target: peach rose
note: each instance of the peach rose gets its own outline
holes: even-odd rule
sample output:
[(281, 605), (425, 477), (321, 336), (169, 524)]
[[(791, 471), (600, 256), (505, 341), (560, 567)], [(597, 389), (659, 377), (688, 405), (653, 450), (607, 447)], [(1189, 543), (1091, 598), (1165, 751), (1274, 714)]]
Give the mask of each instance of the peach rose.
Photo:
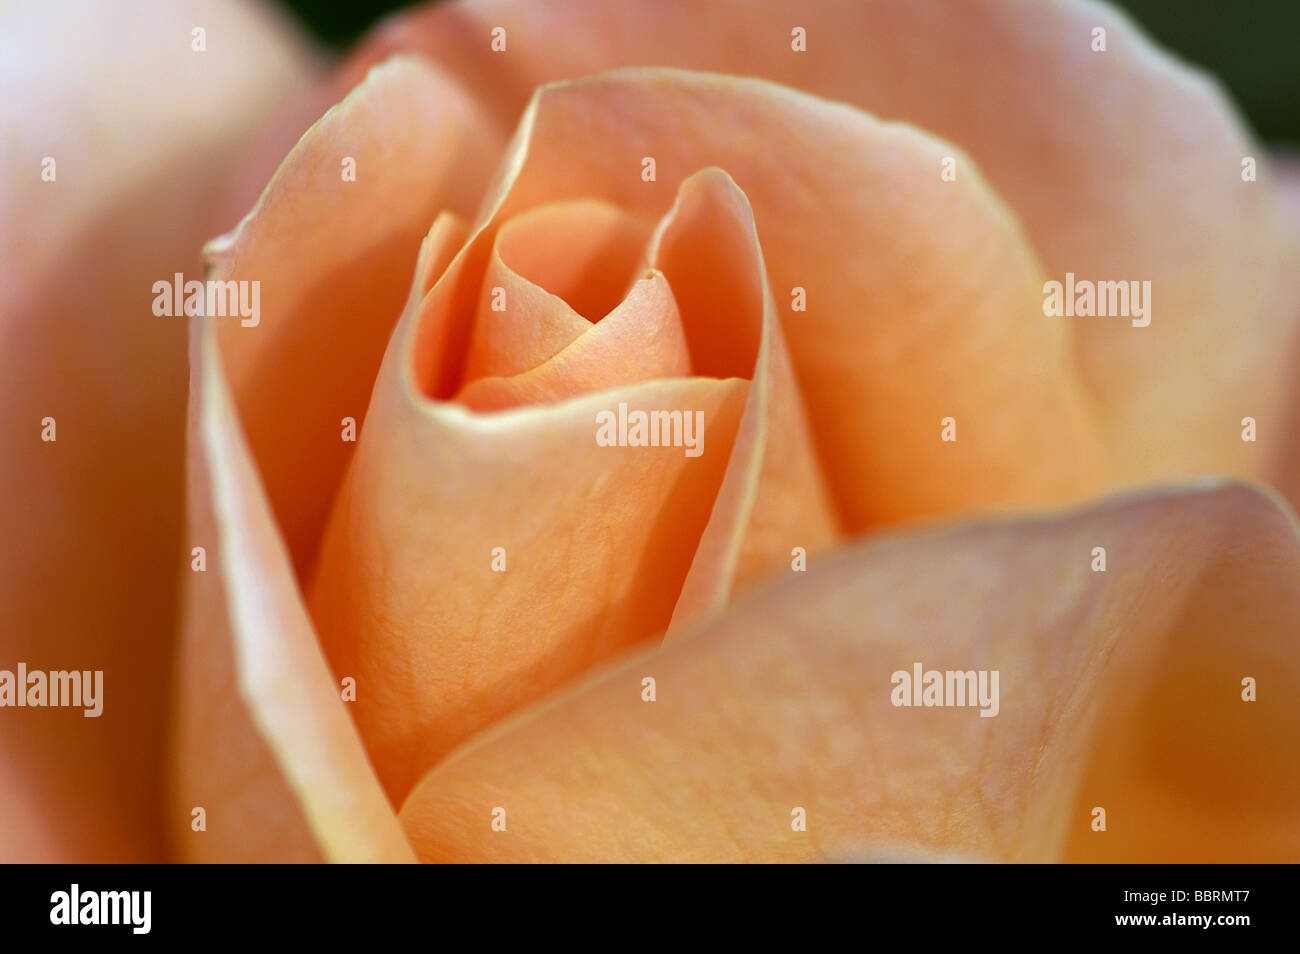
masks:
[[(142, 688), (104, 728), (28, 709), (45, 746), (65, 737), (136, 754), (96, 775), (106, 795), (80, 812), (67, 803), (79, 777), (24, 748), (0, 780), (0, 800), (38, 819), (15, 857), (168, 857), (180, 860), (791, 860), (947, 855), (997, 860), (1284, 860), (1300, 853), (1296, 720), (1300, 686), (1300, 535), (1284, 495), (1298, 491), (1292, 445), (1300, 247), (1293, 193), (1211, 84), (1168, 59), (1111, 9), (1077, 0), (780, 4), (497, 0), (420, 8), (381, 27), (329, 77), (284, 105), (257, 140), (232, 119), (226, 141), (246, 157), (212, 189), (208, 215), (228, 211), (312, 118), (238, 227), (208, 244), (203, 316), (148, 319), (149, 327), (189, 327), (188, 487), (184, 530), (152, 541), (183, 553), (177, 639), (126, 636), (135, 604), (173, 605), (155, 570), (147, 590), (115, 571), (112, 546), (81, 552), (72, 521), (40, 549), (44, 569), (72, 560), (111, 616), (41, 615), (14, 647), (52, 670), (104, 659), (107, 722), (116, 685)], [(80, 470), (101, 457), (133, 475), (128, 450), (55, 456), (83, 438), (59, 419), (59, 436), (19, 488), (56, 485), (78, 514), (113, 512)], [(114, 491), (134, 505), (105, 531), (129, 536), (140, 513), (177, 497), (167, 445), (147, 444), (152, 483)], [(118, 312), (144, 328), (145, 288), (180, 300), (149, 242)], [(268, 81), (287, 91), (312, 65), (285, 40)], [(44, 393), (13, 418), (26, 435), (60, 391), (43, 378)], [(19, 603), (34, 574), (17, 566), (3, 577)], [(165, 396), (135, 388), (145, 407), (165, 417)]]

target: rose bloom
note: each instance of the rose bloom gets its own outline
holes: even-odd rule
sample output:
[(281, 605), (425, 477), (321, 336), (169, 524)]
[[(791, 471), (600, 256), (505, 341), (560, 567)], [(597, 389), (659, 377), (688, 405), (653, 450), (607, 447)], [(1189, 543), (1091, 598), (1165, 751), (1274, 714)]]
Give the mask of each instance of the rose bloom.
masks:
[[(467, 2), (417, 8), (384, 23), (340, 63), (326, 65), (265, 9), (225, 0), (7, 5), (0, 9), (6, 145), (0, 218), (5, 530), (0, 669), (103, 670), (104, 715), (32, 706), (0, 709), (0, 852), (6, 860), (412, 861), (977, 859), (1019, 861), (1294, 861), (1300, 852), (1300, 539), (1289, 503), (1300, 497), (1295, 378), (1300, 245), (1295, 182), (1252, 141), (1217, 85), (1165, 55), (1114, 9), (1084, 0)], [(159, 317), (154, 284), (203, 279), (257, 289), (257, 314)], [(896, 680), (929, 669), (996, 673), (1001, 695), (992, 706), (923, 704)], [(1131, 282), (1146, 317), (1051, 314), (1047, 282)], [(676, 411), (662, 442), (639, 447), (633, 418)]]

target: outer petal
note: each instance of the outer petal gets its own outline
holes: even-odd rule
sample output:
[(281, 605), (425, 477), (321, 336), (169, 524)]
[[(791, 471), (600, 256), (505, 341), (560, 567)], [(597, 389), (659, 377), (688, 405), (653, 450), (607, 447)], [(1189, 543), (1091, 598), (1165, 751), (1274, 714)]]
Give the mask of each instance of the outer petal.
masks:
[[(1300, 375), (1293, 375), (1289, 395), (1289, 404), (1279, 422), (1284, 440), (1281, 446), (1273, 446), (1272, 462), (1267, 476), (1289, 499), (1293, 506), (1300, 507), (1300, 442), (1293, 437), (1300, 433)], [(1291, 248), (1295, 249), (1294, 258), (1300, 271), (1300, 156), (1288, 155), (1274, 158), (1280, 186), (1281, 212), (1289, 227)], [(1300, 367), (1300, 343), (1296, 344), (1290, 359), (1290, 368)], [(1300, 301), (1294, 308), (1296, 325), (1300, 326)]]
[[(206, 574), (188, 574), (176, 699), (182, 713), (172, 742), (177, 760), (172, 804), (175, 848), (191, 858), (314, 857), (348, 860), (400, 857), (406, 853), (317, 646), (285, 549), (299, 565), (311, 561), (328, 503), (352, 445), (340, 440), (342, 416), (361, 419), (379, 355), (366, 353), (382, 349), (416, 264), (416, 290), (428, 289), (463, 239), (464, 227), (447, 215), (436, 222), (420, 262), (413, 262), (420, 236), (437, 209), (470, 207), (475, 165), (495, 144), (446, 81), (420, 63), (397, 61), (382, 67), (304, 136), (239, 229), (211, 246), (214, 279), (262, 282), (260, 322), (245, 328), (237, 318), (211, 318), (198, 345), (204, 376), (192, 399), (191, 516), (185, 546), (206, 546), (212, 566)], [(187, 826), (194, 805), (208, 808), (209, 832), (193, 834)], [(356, 159), (356, 182), (341, 177), (344, 156)], [(265, 619), (251, 610), (260, 599)], [(277, 686), (276, 677), (303, 685)], [(231, 553), (247, 555), (247, 568)]]
[[(286, 549), (276, 528), (220, 372), (212, 328), (195, 333), (190, 423), (190, 477), (188, 541), (205, 548), (208, 567), (191, 575), (186, 594), (176, 689), (170, 825), (173, 851), (182, 859), (204, 861), (410, 861), (410, 851), (378, 784), (336, 684), (332, 679), (298, 591)], [(204, 811), (203, 830), (193, 828), (196, 808)]]
[[(223, 365), (274, 511), (299, 572), (309, 568), (325, 518), (354, 444), (341, 440), (343, 418), (352, 417), (360, 427), (382, 354), (407, 294), (420, 240), (439, 211), (471, 215), (503, 143), (455, 86), (433, 68), (417, 60), (398, 58), (375, 69), (366, 80), (314, 125), (285, 160), (253, 210), (233, 233), (209, 244), (211, 279), (260, 282), (261, 317), (255, 328), (227, 318), (218, 330)], [(355, 182), (344, 179), (344, 160), (355, 160)]]
[[(87, 720), (79, 710), (5, 709), (0, 716), (0, 860), (157, 861), (162, 854), (163, 709), (174, 626), (182, 504), (185, 323), (152, 315), (150, 284), (178, 272), (199, 273), (201, 242), (225, 226), (219, 184), (226, 166), (278, 99), (309, 79), (309, 58), (282, 24), (256, 5), (226, 0), (164, 3), (118, 2), (0, 3), (0, 378), (4, 383), (0, 406), (0, 527), (0, 668), (104, 670), (104, 715)], [(42, 443), (42, 418), (55, 418), (57, 442)], [(191, 29), (207, 29), (207, 51), (193, 52)], [(54, 181), (41, 179), (46, 156), (53, 160)]]
[[(1051, 519), (973, 525), (929, 534), (875, 539), (742, 599), (725, 617), (673, 645), (626, 660), (468, 744), (423, 778), (402, 809), (401, 819), (422, 860), (804, 860), (869, 857), (906, 850), (1020, 861), (1072, 859), (1250, 861), (1294, 859), (1300, 851), (1300, 739), (1296, 733), (1300, 684), (1300, 540), (1292, 514), (1275, 499), (1246, 486), (1221, 484), (1119, 499)], [(918, 662), (928, 669), (999, 670), (999, 712), (983, 719), (977, 709), (891, 706), (892, 674)], [(1107, 809), (1107, 831), (1090, 830), (1094, 805)], [(1242, 678), (1257, 680), (1258, 702), (1242, 701)], [(1107, 572), (1093, 572), (1094, 545), (1107, 549)], [(806, 810), (807, 831), (791, 830), (794, 808)], [(656, 701), (644, 701), (644, 678), (656, 680)], [(495, 809), (505, 809), (506, 831), (491, 828)]]
[[(768, 78), (924, 127), (966, 149), (1021, 218), (1051, 277), (1152, 281), (1153, 319), (1146, 329), (1116, 319), (1068, 321), (1076, 359), (1114, 452), (1112, 479), (1121, 481), (1213, 470), (1258, 475), (1283, 452), (1289, 433), (1282, 417), (1300, 283), (1296, 255), (1283, 240), (1270, 168), (1216, 85), (1154, 47), (1124, 15), (1091, 0), (965, 0), (956, 4), (909, 0), (809, 0), (794, 6), (781, 0), (644, 0), (612, 4), (596, 0), (474, 0), (429, 6), (386, 23), (354, 56), (344, 78), (394, 50), (421, 51), (460, 77), (508, 125), (538, 84), (632, 64), (680, 66)], [(792, 350), (798, 358), (834, 317), (811, 306), (808, 315), (786, 316)], [(1239, 421), (1246, 415), (1262, 422), (1258, 444), (1239, 440)], [(939, 190), (937, 159), (928, 156), (916, 173)], [(1260, 159), (1259, 181), (1242, 182), (1242, 158)], [(763, 150), (782, 153), (792, 131), (768, 140)], [(806, 29), (806, 53), (792, 50), (791, 31)], [(490, 31), (505, 28), (508, 48), (494, 52)], [(1096, 27), (1108, 34), (1105, 53), (1091, 50)], [(779, 259), (771, 263), (778, 292), (787, 287)], [(1034, 358), (1003, 358), (1032, 371)], [(900, 189), (915, 188), (906, 172), (898, 170)], [(806, 364), (796, 361), (804, 385), (811, 380)], [(971, 167), (959, 158), (959, 183)]]

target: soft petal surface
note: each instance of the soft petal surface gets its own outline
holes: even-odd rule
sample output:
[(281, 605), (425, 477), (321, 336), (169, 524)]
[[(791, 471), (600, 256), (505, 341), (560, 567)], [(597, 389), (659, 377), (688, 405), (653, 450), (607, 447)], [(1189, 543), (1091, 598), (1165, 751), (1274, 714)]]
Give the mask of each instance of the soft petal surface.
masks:
[[(219, 369), (212, 328), (195, 333), (190, 424), (190, 491), (186, 543), (205, 548), (206, 568), (189, 573), (175, 691), (169, 820), (173, 854), (185, 860), (213, 862), (286, 861), (409, 861), (412, 857), (347, 713), (340, 686), (332, 679), (298, 589), (284, 542), (276, 527)], [(195, 809), (203, 809), (203, 829), (196, 829)]]
[(649, 273), (630, 288), (625, 299), (597, 324), (587, 326), (567, 345), (541, 364), (509, 377), (483, 377), (470, 381), (455, 398), (460, 404), (479, 410), (493, 410), (553, 402), (563, 398), (652, 379), (685, 377), (691, 373), (691, 358), (672, 289), (662, 273)]
[[(1068, 499), (1095, 486), (1101, 464), (1089, 411), (1070, 365), (1068, 329), (1041, 312), (1042, 273), (1015, 222), (972, 170), (953, 183), (939, 180), (940, 159), (952, 148), (909, 127), (879, 122), (858, 111), (759, 81), (670, 70), (630, 69), (541, 89), (523, 119), (499, 194), (498, 217), (561, 198), (591, 196), (643, 214), (659, 214), (682, 179), (708, 165), (726, 170), (752, 206), (773, 296), (779, 303), (785, 340), (806, 404), (817, 450), (840, 515), (848, 529), (972, 508)], [(686, 324), (698, 373), (737, 373), (717, 361), (744, 350), (746, 342), (692, 335)], [(956, 420), (956, 442), (940, 440), (946, 417)], [(795, 287), (806, 290), (807, 311), (792, 311)], [(643, 180), (644, 157), (655, 159), (656, 181)], [(772, 147), (782, 142), (798, 142), (796, 150)]]
[[(909, 204), (895, 200), (898, 172), (940, 148), (918, 133), (760, 82), (663, 70), (632, 70), (540, 90), (490, 191), (482, 226), (394, 339), (349, 476), (334, 507), (309, 601), (336, 674), (356, 673), (368, 692), (354, 710), (386, 788), (399, 801), (422, 770), (467, 735), (628, 644), (661, 632), (684, 594), (676, 625), (722, 604), (737, 580), (750, 578), (801, 546), (814, 549), (831, 538), (838, 521), (819, 509), (819, 474), (789, 460), (810, 456), (776, 323), (763, 261), (781, 263), (786, 288), (792, 274), (855, 274), (863, 284), (827, 294), (835, 322), (789, 345), (793, 363), (815, 366), (808, 410), (846, 524), (951, 510), (964, 502), (1068, 496), (1087, 486), (1093, 466), (1084, 411), (1051, 360), (1065, 340), (1060, 325), (1016, 322), (1034, 308), (1035, 266), (1011, 220), (973, 176), (942, 197), (920, 186)], [(405, 387), (445, 400), (460, 387), (498, 231), (513, 216), (549, 202), (593, 198), (648, 217), (670, 210), (664, 186), (713, 163), (732, 176), (704, 177), (671, 212), (699, 236), (689, 241), (664, 225), (658, 247), (666, 277), (683, 282), (678, 302), (695, 373), (729, 376), (640, 385), (584, 397), (556, 408), (479, 420), (438, 402), (422, 408)], [(702, 459), (684, 460), (679, 449), (630, 455), (594, 444), (593, 415), (625, 400), (629, 407), (704, 409), (709, 444)], [(958, 449), (939, 442), (940, 405), (957, 414), (999, 399), (997, 421)], [(1034, 351), (1038, 377), (1026, 383), (1022, 363), (960, 361), (968, 349), (982, 355), (996, 347)], [(972, 277), (956, 292), (934, 293), (976, 247), (992, 278)], [(774, 164), (760, 141), (792, 134), (816, 147)], [(921, 352), (936, 330), (953, 339), (954, 353), (936, 367)], [(829, 245), (812, 223), (831, 205), (848, 210)], [(555, 585), (580, 577), (621, 580), (616, 595)], [(893, 440), (919, 457), (905, 475), (879, 450)], [(1053, 450), (1021, 468), (1009, 467), (1010, 449), (1029, 445)], [(881, 249), (900, 249), (906, 259), (862, 268)], [(862, 367), (863, 328), (885, 325)], [(930, 416), (923, 437), (895, 425), (918, 415)], [(647, 183), (640, 175), (646, 153), (657, 158), (658, 179)], [(854, 156), (852, 166), (797, 158), (814, 154)], [(503, 548), (510, 571), (491, 570), (496, 547)], [(922, 481), (926, 463), (943, 461), (944, 474)], [(777, 251), (758, 250), (755, 233), (772, 236)], [(749, 419), (733, 451), (738, 416), (749, 407)], [(1009, 414), (1003, 405), (1013, 383), (1020, 397)], [(526, 619), (547, 619), (540, 641)], [(771, 344), (761, 351), (765, 315)], [(912, 275), (900, 292), (898, 272)]]
[[(425, 777), (401, 809), (401, 820), (421, 860), (778, 861), (839, 859), (922, 852), (992, 860), (1283, 861), (1300, 853), (1300, 739), (1296, 732), (1300, 677), (1300, 540), (1293, 515), (1279, 499), (1247, 485), (1207, 484), (1120, 498), (1054, 517), (976, 524), (858, 544), (742, 598), (724, 617), (673, 644), (624, 660), (465, 745)], [(986, 719), (973, 707), (894, 707), (892, 673), (924, 668), (999, 671), (999, 712)], [(1092, 809), (1106, 808), (1108, 830), (1092, 832)], [(1243, 678), (1256, 679), (1258, 701), (1242, 701)], [(1107, 550), (1106, 571), (1093, 571), (1097, 545)], [(655, 679), (656, 701), (644, 702), (645, 678)], [(791, 829), (797, 808), (806, 813), (807, 831)], [(505, 811), (506, 830), (492, 830), (496, 810)]]
[[(471, 215), (503, 142), (483, 123), (463, 93), (429, 64), (398, 58), (379, 67), (308, 131), (283, 163), (255, 207), (233, 233), (209, 244), (210, 279), (260, 282), (260, 319), (254, 327), (234, 318), (217, 319), (223, 367), (276, 517), (300, 573), (310, 566), (328, 509), (355, 443), (342, 439), (346, 417), (363, 429), (365, 409), (382, 355), (409, 289), (421, 237), (440, 211)], [(355, 182), (344, 178), (347, 159), (355, 162)]]
[(607, 203), (576, 201), (544, 205), (507, 221), (497, 235), (465, 363), (464, 377), (468, 382), (487, 377), (508, 377), (531, 371), (568, 346), (622, 302), (649, 237), (651, 225)]
[[(165, 703), (174, 633), (182, 515), (184, 407), (186, 390), (185, 319), (155, 317), (150, 286), (179, 272), (200, 276), (202, 241), (229, 225), (219, 184), (228, 163), (281, 98), (307, 83), (314, 71), (310, 56), (285, 26), (260, 5), (233, 0), (53, 2), (0, 4), (0, 282), (0, 434), (5, 452), (0, 460), (0, 668), (103, 670), (104, 715), (89, 720), (77, 709), (5, 709), (0, 722), (0, 861), (160, 861), (164, 848), (162, 795)], [(193, 51), (191, 30), (207, 29), (207, 51)], [(42, 441), (45, 417), (54, 418), (56, 442)]]
[[(1300, 507), (1300, 442), (1293, 437), (1300, 433), (1300, 375), (1293, 375), (1288, 405), (1278, 422), (1282, 428), (1281, 441), (1269, 440), (1271, 464), (1268, 474), (1270, 482), (1285, 494), (1294, 507)], [(1297, 269), (1300, 270), (1300, 155), (1290, 154), (1275, 157), (1274, 161), (1280, 185), (1281, 212), (1288, 226)], [(1300, 367), (1300, 342), (1296, 343), (1290, 358), (1290, 368)], [(1300, 327), (1300, 301), (1294, 307), (1295, 323)]]
[[(453, 213), (472, 209), (483, 186), (473, 178), (500, 146), (452, 85), (426, 64), (398, 59), (374, 70), (364, 83), (312, 127), (286, 159), (254, 208), (233, 233), (209, 244), (210, 278), (261, 283), (260, 321), (246, 327), (239, 318), (210, 318), (202, 346), (210, 392), (196, 392), (193, 415), (211, 415), (219, 448), (191, 458), (192, 511), (186, 544), (249, 553), (249, 570), (238, 560), (218, 564), (224, 573), (255, 572), (255, 579), (189, 574), (175, 702), (183, 711), (174, 742), (174, 845), (188, 857), (235, 859), (282, 857), (363, 860), (409, 857), (320, 650), (292, 571), (311, 562), (331, 499), (354, 444), (343, 440), (345, 416), (364, 432), (364, 411), (382, 351), (416, 272), (416, 289), (428, 289), (465, 236)], [(230, 456), (226, 512), (209, 518), (219, 486), (211, 474), (218, 453)], [(210, 839), (188, 830), (190, 806), (208, 807)], [(345, 160), (355, 160), (356, 181), (344, 178)], [(423, 259), (416, 259), (423, 234), (433, 220)], [(235, 538), (204, 543), (218, 530)]]
[[(1110, 477), (1119, 482), (1216, 470), (1259, 476), (1283, 450), (1296, 303), (1300, 301), (1300, 270), (1282, 235), (1272, 169), (1215, 83), (1156, 48), (1124, 14), (1091, 0), (978, 0), (949, 4), (896, 0), (811, 0), (794, 6), (781, 0), (649, 0), (612, 4), (595, 0), (472, 0), (426, 7), (388, 21), (355, 53), (340, 82), (394, 51), (420, 51), (463, 79), (504, 126), (513, 123), (537, 84), (632, 64), (665, 65), (764, 77), (922, 127), (964, 148), (1019, 217), (1051, 278), (1151, 281), (1152, 323), (1139, 329), (1122, 320), (1061, 320), (1113, 454)], [(838, 317), (823, 297), (834, 276), (807, 271), (788, 280), (809, 286), (809, 313), (785, 316), (802, 384), (816, 383), (800, 347), (798, 324), (818, 335)], [(915, 201), (916, 181), (938, 190), (938, 157), (924, 156), (918, 166), (897, 170), (899, 201)], [(795, 126), (765, 138), (765, 153), (811, 152)], [(1027, 345), (997, 359), (1032, 376), (1038, 363)], [(1239, 440), (1240, 419), (1248, 415), (1266, 423), (1256, 444)], [(1242, 159), (1259, 159), (1258, 182), (1242, 182)], [(996, 265), (971, 252), (957, 272)], [(947, 151), (958, 160), (958, 183), (975, 171), (959, 152)], [(777, 292), (788, 289), (779, 258), (771, 263)], [(865, 263), (898, 264), (893, 254), (875, 249)], [(490, 47), (494, 27), (506, 29), (506, 51)], [(806, 52), (792, 50), (792, 30), (806, 30)], [(1093, 52), (1093, 29), (1106, 30), (1107, 50)], [(852, 157), (811, 150), (819, 161), (848, 163)], [(741, 186), (754, 198), (752, 184), (737, 174)]]
[[(468, 258), (464, 253), (435, 285), (422, 310), (414, 296), (380, 376), (356, 454), (333, 512), (310, 591), (312, 612), (335, 674), (357, 678), (356, 718), (382, 781), (396, 804), (426, 768), (464, 737), (633, 642), (665, 628), (723, 473), (748, 388), (747, 381), (689, 378), (646, 381), (550, 404), (481, 415), (454, 403), (430, 402), (412, 392), (409, 363), (417, 316), (446, 323)], [(700, 410), (708, 435), (702, 456), (689, 459), (680, 447), (638, 448), (597, 446), (596, 414), (624, 402), (630, 407)]]
[(830, 545), (842, 531), (818, 464), (803, 403), (796, 384), (784, 336), (772, 297), (751, 206), (733, 179), (722, 170), (711, 167), (694, 174), (682, 184), (673, 207), (658, 228), (649, 258), (668, 278), (681, 304), (696, 373), (720, 375), (733, 373), (751, 376), (751, 388), (727, 473), (673, 615), (674, 631), (723, 606), (732, 593), (801, 550), (804, 555)]

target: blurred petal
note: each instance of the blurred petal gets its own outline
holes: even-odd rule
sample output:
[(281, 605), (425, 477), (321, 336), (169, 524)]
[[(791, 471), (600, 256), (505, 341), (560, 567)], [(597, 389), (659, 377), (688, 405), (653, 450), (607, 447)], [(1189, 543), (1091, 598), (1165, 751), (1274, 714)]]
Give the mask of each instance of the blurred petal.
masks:
[[(1300, 687), (1300, 540), (1292, 514), (1276, 499), (1246, 485), (1209, 484), (1121, 498), (1051, 518), (977, 524), (859, 544), (741, 600), (722, 618), (670, 646), (631, 657), (468, 743), (424, 777), (400, 811), (402, 822), (421, 860), (787, 861), (934, 853), (995, 860), (1281, 861), (1300, 853), (1300, 740), (1294, 731)], [(975, 707), (903, 708), (891, 706), (893, 672), (924, 668), (999, 671), (999, 713), (983, 719)], [(1092, 807), (1106, 807), (1108, 830), (1092, 832)], [(1258, 702), (1243, 702), (1241, 679), (1257, 679)], [(1094, 545), (1107, 549), (1107, 572), (1093, 572)], [(642, 701), (646, 677), (655, 679), (656, 701)], [(791, 829), (797, 808), (806, 812), (807, 831)], [(506, 831), (491, 830), (496, 809), (505, 810)]]
[[(1276, 424), (1280, 429), (1278, 433), (1282, 440), (1269, 440), (1271, 464), (1267, 474), (1269, 481), (1285, 495), (1294, 507), (1300, 508), (1300, 443), (1293, 436), (1300, 433), (1300, 378), (1293, 374), (1290, 380), (1285, 409)], [(1292, 256), (1296, 269), (1300, 272), (1300, 156), (1292, 155), (1275, 156), (1273, 162), (1280, 188), (1281, 213), (1289, 229)], [(1300, 367), (1300, 341), (1290, 356), (1290, 368)], [(1300, 299), (1293, 306), (1294, 322), (1300, 328)]]
[[(1214, 471), (1261, 475), (1291, 433), (1281, 426), (1300, 289), (1300, 269), (1283, 239), (1270, 168), (1217, 84), (1156, 48), (1123, 13), (1090, 0), (968, 0), (953, 5), (900, 0), (809, 0), (794, 6), (778, 0), (646, 0), (613, 4), (592, 0), (473, 0), (425, 6), (386, 22), (355, 52), (338, 82), (397, 50), (426, 54), (475, 90), (503, 127), (512, 124), (537, 85), (633, 64), (676, 66), (768, 78), (930, 130), (966, 150), (1018, 215), (1052, 278), (1151, 282), (1152, 324), (1136, 329), (1123, 319), (1059, 319), (1113, 452), (1113, 481)], [(809, 314), (783, 314), (801, 383), (812, 392), (820, 378), (795, 326), (833, 321), (826, 297), (845, 276), (809, 270), (786, 272), (751, 181), (728, 166), (755, 205), (778, 298), (794, 283), (809, 287)], [(891, 171), (899, 202), (915, 202), (940, 189), (937, 154)], [(766, 136), (760, 154), (785, 159), (800, 125)], [(911, 267), (903, 251), (876, 250), (857, 265)], [(1246, 415), (1266, 423), (1256, 444), (1239, 440), (1239, 421)], [(978, 263), (991, 270), (1000, 264), (971, 245), (958, 277)], [(813, 151), (800, 142), (797, 151), (822, 161), (850, 163), (856, 154)], [(1259, 181), (1242, 182), (1242, 159), (1259, 158)], [(1001, 361), (1011, 368), (1028, 352), (1032, 373), (1034, 349), (1025, 344)], [(957, 150), (947, 150), (958, 162), (958, 184), (975, 170)], [(806, 53), (791, 50), (791, 32), (806, 29)], [(1093, 29), (1106, 30), (1107, 50), (1093, 53)], [(492, 29), (506, 30), (506, 51), (492, 50)], [(899, 424), (929, 430), (936, 425), (926, 416)], [(792, 214), (785, 233), (798, 235), (801, 220)]]
[[(190, 498), (187, 541), (206, 549), (207, 570), (189, 573), (185, 596), (179, 676), (176, 688), (170, 824), (174, 852), (184, 860), (214, 862), (283, 861), (408, 861), (411, 856), (327, 667), (298, 590), (284, 542), (278, 533), (219, 370), (213, 328), (196, 331), (190, 425)], [(195, 808), (204, 809), (205, 830), (191, 828)]]
[(1277, 180), (1279, 196), (1281, 203), (1281, 213), (1293, 238), (1300, 237), (1300, 155), (1292, 154), (1274, 156), (1272, 160)]
[[(178, 272), (198, 274), (201, 242), (227, 224), (220, 184), (253, 130), (281, 98), (309, 80), (310, 60), (294, 36), (263, 6), (229, 0), (166, 3), (120, 2), (0, 3), (0, 123), (5, 141), (0, 160), (0, 342), (0, 431), (5, 452), (0, 464), (0, 668), (104, 670), (104, 715), (89, 720), (78, 710), (6, 709), (1, 724), (0, 861), (159, 861), (164, 850), (163, 734), (180, 562), (186, 321), (153, 315), (151, 285)], [(43, 417), (55, 418), (57, 442), (42, 443)], [(206, 51), (193, 51), (191, 30), (206, 29)]]

